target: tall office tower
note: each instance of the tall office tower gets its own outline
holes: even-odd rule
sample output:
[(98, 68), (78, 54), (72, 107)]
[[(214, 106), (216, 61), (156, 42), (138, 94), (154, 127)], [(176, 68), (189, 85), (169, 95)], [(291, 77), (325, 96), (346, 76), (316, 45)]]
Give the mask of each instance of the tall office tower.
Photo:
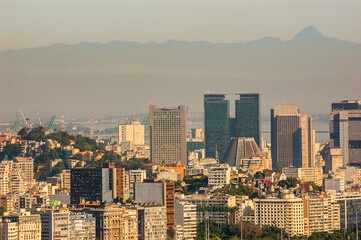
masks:
[(343, 157), (343, 166), (346, 166), (347, 164), (361, 166), (361, 100), (345, 100), (337, 103), (332, 103), (332, 109), (330, 113), (330, 148), (341, 148), (341, 153)]
[(149, 117), (150, 139), (151, 161), (158, 164), (178, 163), (179, 162), (183, 165), (187, 165), (186, 144), (186, 109), (185, 105), (180, 105), (179, 107), (165, 108), (158, 108), (154, 105), (149, 105)]
[(139, 120), (140, 119), (132, 118), (130, 122), (126, 124), (119, 124), (118, 129), (118, 144), (120, 144), (124, 141), (128, 141), (134, 146), (139, 146), (144, 145), (145, 139), (145, 126), (140, 123)]
[(249, 138), (253, 137), (255, 140), (258, 146), (260, 146), (261, 137), (260, 128), (260, 108), (259, 93), (254, 93), (244, 94), (238, 93), (239, 99), (235, 101), (235, 137), (245, 137)]
[(230, 120), (229, 101), (225, 99), (227, 94), (204, 94), (204, 109), (205, 149), (205, 154), (206, 158), (216, 158), (217, 153), (220, 161), (220, 162), (224, 162), (224, 156), (228, 146), (230, 139)]
[(280, 163), (282, 167), (289, 166), (300, 167), (309, 167), (314, 166), (314, 140), (312, 128), (312, 117), (309, 115), (301, 114), (295, 104), (280, 104), (276, 103), (271, 111), (271, 143), (272, 165), (275, 169)]
[(70, 192), (71, 204), (78, 204), (83, 201), (92, 202), (112, 202), (113, 198), (113, 192), (111, 188), (112, 182), (110, 178), (111, 174), (111, 169), (107, 168), (102, 168), (71, 168), (71, 188)]
[(174, 229), (174, 182), (158, 182), (153, 180), (148, 182), (139, 183), (135, 183), (134, 198), (136, 203), (156, 203), (161, 205), (166, 206), (166, 213), (167, 219), (166, 224), (168, 229)]

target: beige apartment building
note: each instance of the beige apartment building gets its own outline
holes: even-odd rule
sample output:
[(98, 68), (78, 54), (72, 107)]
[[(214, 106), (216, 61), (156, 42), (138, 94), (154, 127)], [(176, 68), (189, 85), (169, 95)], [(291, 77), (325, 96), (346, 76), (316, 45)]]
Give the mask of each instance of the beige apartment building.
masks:
[(255, 211), (255, 223), (262, 227), (266, 225), (277, 226), (277, 227), (285, 229), (286, 232), (291, 234), (292, 236), (297, 235), (304, 235), (304, 223), (303, 200), (300, 198), (295, 198), (294, 195), (285, 195), (282, 199), (278, 198), (260, 199), (254, 199)]
[(167, 211), (165, 206), (159, 205), (155, 203), (147, 203), (143, 204), (139, 204), (137, 207), (138, 213), (138, 224), (139, 228), (138, 230), (139, 236), (138, 240), (155, 240), (166, 239), (167, 235)]
[(323, 172), (321, 167), (310, 167), (300, 168), (290, 167), (286, 167), (282, 169), (282, 171), (287, 177), (291, 177), (300, 179), (302, 183), (303, 182), (314, 182), (317, 186), (322, 186), (322, 182), (323, 178), (322, 179)]
[(0, 239), (3, 240), (18, 240), (18, 226), (17, 222), (0, 222)]
[(187, 165), (186, 144), (186, 109), (185, 105), (180, 105), (179, 107), (163, 108), (158, 108), (154, 105), (149, 105), (149, 121), (151, 160), (154, 163), (160, 164), (179, 163), (183, 165)]
[(135, 209), (123, 208), (125, 207), (105, 206), (107, 207), (96, 209), (91, 209), (90, 213), (96, 218), (96, 222), (97, 236), (100, 240), (111, 240), (115, 239), (124, 240), (138, 240), (138, 225), (137, 210)]
[(20, 215), (17, 215), (3, 216), (3, 220), (17, 223), (18, 229), (17, 228), (18, 235), (18, 239), (35, 240), (40, 240), (42, 239), (41, 234), (42, 229), (41, 224), (41, 219), (39, 214), (31, 214), (28, 212), (21, 212)]
[(340, 207), (338, 202), (334, 201), (328, 196), (325, 193), (324, 195), (306, 196), (303, 198), (304, 212), (304, 224), (305, 228), (304, 231), (304, 235), (310, 236), (314, 232), (318, 232), (327, 231), (329, 232), (340, 229)]

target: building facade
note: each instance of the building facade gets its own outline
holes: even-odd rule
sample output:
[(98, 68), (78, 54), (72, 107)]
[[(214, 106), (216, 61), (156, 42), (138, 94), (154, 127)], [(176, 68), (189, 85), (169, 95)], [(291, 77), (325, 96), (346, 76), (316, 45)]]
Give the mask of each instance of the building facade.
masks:
[(107, 206), (103, 208), (91, 209), (90, 212), (96, 219), (96, 237), (102, 240), (111, 240), (115, 239), (124, 240), (138, 240), (138, 222), (137, 211), (136, 209), (120, 207)]
[(304, 235), (304, 223), (303, 202), (301, 198), (296, 198), (292, 195), (287, 195), (281, 199), (277, 198), (263, 199), (254, 199), (255, 211), (255, 223), (262, 227), (266, 225), (275, 226), (282, 228), (288, 233), (292, 236), (297, 235)]
[(330, 148), (340, 148), (343, 159), (343, 166), (346, 166), (348, 164), (352, 165), (361, 166), (361, 100), (345, 100), (337, 103), (332, 103), (332, 106), (330, 114)]
[(153, 240), (166, 239), (167, 233), (167, 220), (166, 207), (153, 203), (144, 203), (146, 204), (141, 204), (137, 207), (138, 215), (138, 240)]
[(110, 172), (110, 168), (102, 168), (72, 168), (71, 171), (71, 191), (70, 189), (71, 204), (78, 204), (85, 201), (86, 202), (112, 202), (113, 198), (113, 193), (111, 189)]
[(185, 202), (175, 202), (175, 225), (178, 226), (182, 226), (182, 239), (188, 240), (192, 240), (195, 239), (197, 231), (197, 214), (196, 205)]
[(235, 109), (236, 107), (235, 114), (236, 118), (235, 119), (235, 136), (238, 137), (254, 138), (258, 146), (260, 146), (261, 137), (260, 126), (260, 98), (258, 93), (250, 93), (244, 94), (238, 93), (239, 99), (235, 101)]
[(295, 104), (280, 104), (276, 103), (271, 111), (271, 141), (272, 165), (274, 168), (278, 166), (287, 167), (310, 167), (314, 166), (315, 155), (314, 150), (314, 135), (312, 129), (312, 119), (310, 115), (301, 114)]
[(71, 213), (69, 217), (69, 240), (94, 240), (96, 239), (95, 218), (91, 214), (79, 213)]
[(226, 98), (226, 94), (204, 94), (204, 118), (205, 140), (205, 154), (206, 158), (216, 158), (217, 154), (220, 162), (224, 162), (224, 156), (230, 140), (230, 117), (229, 102)]
[(159, 164), (177, 163), (179, 162), (183, 165), (187, 165), (186, 144), (186, 109), (185, 105), (180, 105), (179, 107), (167, 108), (158, 108), (154, 105), (149, 105), (149, 122), (150, 138), (151, 162)]
[(168, 229), (174, 229), (174, 182), (161, 182), (153, 181), (149, 182), (137, 183), (135, 185), (134, 198), (136, 203), (141, 204), (148, 204), (155, 203), (161, 206), (166, 206), (167, 226)]
[(119, 124), (118, 127), (118, 140), (119, 146), (122, 142), (126, 141), (130, 142), (132, 146), (143, 146), (145, 143), (145, 126), (140, 123), (138, 119), (133, 118), (129, 123), (125, 124)]

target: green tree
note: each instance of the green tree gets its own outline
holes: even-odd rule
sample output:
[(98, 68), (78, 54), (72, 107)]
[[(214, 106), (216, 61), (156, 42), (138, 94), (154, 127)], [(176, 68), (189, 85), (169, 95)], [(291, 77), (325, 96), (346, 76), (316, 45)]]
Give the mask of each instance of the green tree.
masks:
[(259, 171), (254, 174), (254, 178), (259, 179), (264, 179), (265, 178), (265, 174), (260, 171)]
[(55, 165), (52, 169), (50, 173), (50, 176), (54, 176), (60, 173), (62, 173), (65, 168), (65, 165), (63, 161), (61, 161)]
[(9, 159), (11, 159), (18, 156), (22, 154), (22, 150), (23, 150), (21, 145), (19, 144), (7, 144), (3, 149), (2, 153), (1, 151), (0, 153), (0, 157), (1, 161), (5, 156), (8, 156)]
[(0, 216), (3, 216), (4, 212), (6, 212), (6, 211), (5, 207), (1, 206), (0, 209)]

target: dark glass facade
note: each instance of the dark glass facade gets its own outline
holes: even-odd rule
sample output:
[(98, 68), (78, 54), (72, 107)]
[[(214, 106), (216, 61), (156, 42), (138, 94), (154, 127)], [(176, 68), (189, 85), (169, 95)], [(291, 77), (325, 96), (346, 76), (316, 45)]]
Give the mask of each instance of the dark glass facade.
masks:
[(110, 183), (109, 174), (109, 169), (105, 168), (72, 168), (70, 172), (71, 172), (71, 188), (70, 192), (71, 204), (79, 204), (83, 199), (87, 202), (99, 202), (101, 203), (105, 201), (112, 202), (112, 193), (109, 187), (109, 181)]
[(235, 103), (235, 112), (236, 116), (235, 123), (235, 137), (245, 137), (249, 138), (253, 137), (258, 146), (260, 146), (260, 139), (261, 141), (260, 132), (260, 105), (259, 96), (258, 92), (253, 94), (235, 94), (239, 95), (239, 99)]
[(216, 150), (218, 151), (218, 155), (220, 163), (224, 162), (224, 156), (228, 146), (230, 139), (230, 122), (229, 101), (225, 99), (226, 95), (224, 94), (204, 94), (204, 112), (205, 120), (204, 118), (205, 130), (205, 152), (206, 158), (216, 158)]

